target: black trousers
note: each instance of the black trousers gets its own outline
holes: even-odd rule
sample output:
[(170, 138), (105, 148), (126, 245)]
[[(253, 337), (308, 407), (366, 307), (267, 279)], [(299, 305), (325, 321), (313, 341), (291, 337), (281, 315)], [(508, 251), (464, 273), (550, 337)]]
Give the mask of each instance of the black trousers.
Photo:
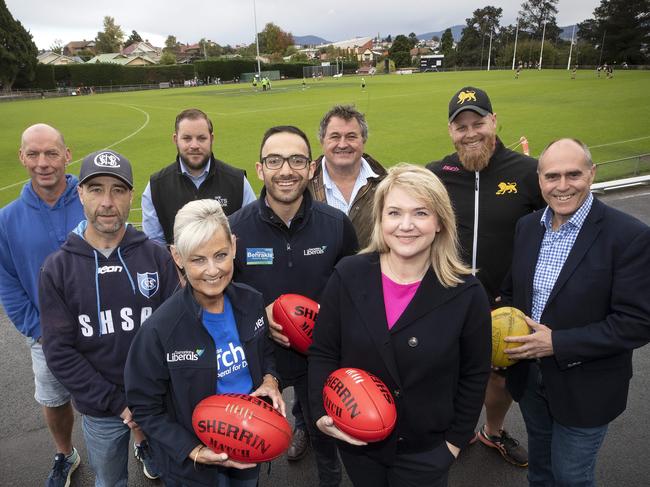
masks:
[(444, 442), (434, 448), (423, 452), (397, 454), (393, 462), (389, 464), (382, 462), (363, 453), (358, 454), (343, 450), (340, 451), (342, 460), (349, 477), (355, 487), (446, 487), (449, 469), (455, 458)]
[(291, 382), (294, 388), (294, 393), (300, 403), (316, 460), (320, 487), (336, 487), (340, 485), (342, 476), (342, 470), (338, 455), (338, 450), (335, 440), (329, 436), (324, 434), (315, 426), (315, 421), (319, 418), (313, 418), (309, 406), (307, 383), (307, 375), (305, 374)]

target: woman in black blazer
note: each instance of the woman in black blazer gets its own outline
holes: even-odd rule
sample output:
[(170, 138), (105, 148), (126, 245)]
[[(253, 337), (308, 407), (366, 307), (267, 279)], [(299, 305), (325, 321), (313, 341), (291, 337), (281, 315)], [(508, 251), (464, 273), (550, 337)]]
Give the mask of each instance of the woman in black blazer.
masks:
[[(309, 380), (311, 405), (320, 430), (338, 439), (341, 457), (354, 486), (446, 486), (449, 468), (460, 451), (473, 437), (490, 371), (491, 327), (488, 299), (479, 282), (462, 263), (458, 254), (455, 218), (448, 195), (441, 181), (429, 171), (419, 166), (401, 164), (390, 169), (376, 191), (373, 210), (374, 226), (371, 244), (358, 255), (343, 259), (337, 266), (325, 289), (309, 355)], [(398, 419), (392, 434), (381, 442), (365, 444), (350, 437), (334, 426), (323, 405), (322, 389), (328, 375), (339, 367), (356, 367), (378, 375), (391, 390), (397, 406)]]

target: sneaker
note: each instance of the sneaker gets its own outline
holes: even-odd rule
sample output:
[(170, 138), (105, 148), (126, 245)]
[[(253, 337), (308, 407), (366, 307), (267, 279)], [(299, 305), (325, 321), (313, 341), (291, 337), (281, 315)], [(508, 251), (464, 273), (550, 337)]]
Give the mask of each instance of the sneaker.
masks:
[(145, 476), (149, 479), (154, 480), (159, 478), (160, 474), (150, 452), (149, 447), (147, 440), (143, 440), (139, 445), (134, 443), (134, 450), (135, 458), (141, 462), (143, 466), (143, 472)]
[(500, 430), (500, 436), (488, 435), (485, 430), (485, 425), (483, 425), (477, 434), (479, 441), (489, 447), (497, 449), (505, 460), (514, 465), (521, 467), (528, 467), (528, 454), (525, 448), (520, 445), (519, 441), (513, 438), (504, 430)]
[(288, 461), (297, 461), (303, 458), (308, 452), (310, 443), (308, 434), (304, 428), (294, 430), (292, 441), (290, 446), (287, 452), (287, 457)]
[(46, 487), (69, 487), (72, 474), (76, 470), (80, 463), (80, 457), (76, 449), (74, 447), (71, 454), (67, 456), (62, 453), (57, 453), (54, 458), (54, 464), (46, 483)]

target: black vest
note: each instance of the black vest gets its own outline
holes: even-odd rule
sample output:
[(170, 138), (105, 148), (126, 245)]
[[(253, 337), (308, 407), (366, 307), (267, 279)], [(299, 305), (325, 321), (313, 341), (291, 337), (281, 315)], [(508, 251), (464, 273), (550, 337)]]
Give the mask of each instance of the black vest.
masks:
[(215, 199), (220, 203), (226, 215), (232, 214), (242, 206), (245, 171), (233, 167), (217, 159), (212, 156), (210, 167), (206, 178), (198, 189), (187, 175), (182, 174), (179, 159), (150, 177), (150, 185), (152, 201), (159, 221), (164, 232), (165, 239), (168, 244), (173, 244), (173, 227), (176, 214), (180, 208), (190, 201), (201, 199)]

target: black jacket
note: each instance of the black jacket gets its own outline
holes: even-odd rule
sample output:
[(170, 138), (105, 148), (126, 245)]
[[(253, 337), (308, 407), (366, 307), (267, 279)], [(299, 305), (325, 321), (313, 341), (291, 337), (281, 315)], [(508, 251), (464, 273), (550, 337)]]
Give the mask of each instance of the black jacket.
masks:
[(309, 392), (313, 418), (317, 419), (326, 414), (322, 397), (322, 389), (328, 374), (341, 367), (356, 367), (372, 373), (382, 379), (392, 392), (397, 405), (397, 424), (392, 434), (386, 440), (363, 447), (352, 447), (346, 443), (338, 442), (339, 447), (351, 453), (366, 453), (388, 461), (398, 451), (402, 453), (424, 451), (446, 440), (462, 449), (471, 439), (481, 410), (490, 369), (491, 340), (489, 307), (485, 292), (475, 277), (467, 276), (465, 282), (454, 287), (444, 289), (430, 268), (423, 279), (414, 297), (393, 327), (389, 330), (386, 317), (378, 253), (358, 255), (344, 259), (338, 264), (323, 294), (318, 318), (314, 330), (314, 341), (309, 350)]
[[(216, 393), (217, 365), (214, 341), (201, 322), (202, 309), (193, 296), (191, 287), (187, 285), (183, 291), (175, 294), (156, 311), (137, 335), (130, 350), (125, 371), (125, 380), (128, 402), (136, 422), (145, 432), (164, 479), (170, 479), (188, 486), (216, 485), (217, 468), (198, 465), (196, 470), (188, 455), (201, 441), (194, 435), (191, 418), (194, 408), (200, 400)], [(277, 376), (262, 298), (258, 292), (245, 285), (231, 282), (225, 292), (232, 304), (240, 340), (243, 347), (254, 387), (259, 387), (265, 374)]]
[(71, 233), (62, 248), (47, 258), (40, 273), (39, 296), (43, 337), (43, 348), (50, 370), (72, 395), (75, 406), (82, 414), (100, 417), (117, 416), (126, 408), (123, 373), (129, 347), (137, 332), (144, 322), (177, 288), (178, 278), (172, 258), (167, 250), (147, 239), (146, 235), (129, 225), (121, 242), (107, 259), (76, 233)]
[(210, 167), (206, 179), (197, 190), (193, 182), (181, 172), (179, 159), (151, 176), (150, 181), (151, 197), (158, 219), (163, 230), (168, 244), (173, 244), (173, 227), (176, 214), (180, 208), (190, 201), (201, 199), (214, 199), (218, 201), (227, 215), (232, 213), (241, 208), (243, 200), (243, 180), (246, 176), (245, 171), (238, 169), (219, 160), (212, 155)]
[[(541, 316), (541, 323), (551, 328), (554, 355), (540, 359), (540, 368), (551, 414), (561, 425), (585, 428), (597, 427), (609, 423), (625, 410), (630, 380), (632, 376), (632, 350), (642, 346), (650, 341), (650, 228), (634, 218), (595, 199), (557, 279)], [(505, 304), (511, 304), (530, 316), (532, 306), (533, 282), (540, 246), (546, 229), (540, 223), (542, 211), (523, 217), (517, 225), (512, 270), (504, 284), (503, 295)], [(515, 400), (519, 400), (524, 392), (530, 361), (524, 360), (508, 368), (507, 385)]]
[[(468, 265), (472, 265), (474, 252), (476, 257), (477, 276), (485, 288), (492, 303), (499, 294), (499, 290), (509, 268), (512, 259), (514, 230), (517, 221), (523, 216), (545, 206), (539, 187), (536, 171), (537, 160), (505, 148), (501, 141), (497, 139), (495, 151), (486, 168), (479, 172), (466, 171), (460, 162), (457, 153), (446, 156), (442, 161), (433, 162), (427, 165), (443, 182), (449, 193), (456, 214), (458, 233), (463, 259)], [(475, 204), (478, 204), (478, 213), (477, 246), (473, 245), (475, 225)]]
[[(302, 204), (288, 229), (282, 220), (265, 204), (265, 192), (264, 188), (258, 201), (244, 207), (229, 218), (231, 229), (237, 240), (237, 249), (235, 261), (235, 279), (251, 286), (263, 293), (265, 305), (272, 303), (279, 295), (289, 293), (301, 294), (318, 302), (322, 291), (336, 264), (342, 257), (353, 254), (357, 249), (357, 240), (353, 226), (344, 213), (325, 204), (312, 200), (309, 191), (305, 191)], [(307, 372), (305, 355), (276, 345), (276, 356), (279, 372), (283, 380), (291, 385), (295, 379)], [(255, 253), (261, 250), (271, 255), (269, 264), (260, 264), (260, 259), (255, 258)]]

